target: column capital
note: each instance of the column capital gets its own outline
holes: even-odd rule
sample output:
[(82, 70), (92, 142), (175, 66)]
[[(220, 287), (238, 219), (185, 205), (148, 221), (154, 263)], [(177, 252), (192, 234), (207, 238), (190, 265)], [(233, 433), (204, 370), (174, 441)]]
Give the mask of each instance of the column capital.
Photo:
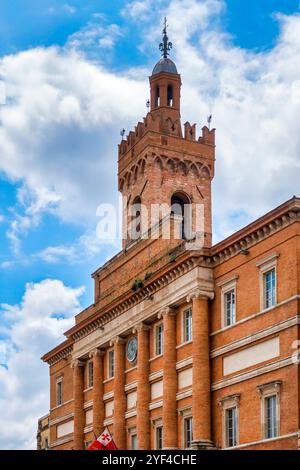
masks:
[(186, 299), (188, 303), (192, 301), (194, 299), (206, 299), (213, 300), (215, 295), (213, 291), (205, 291), (198, 288), (196, 289), (195, 289), (191, 292), (188, 294)]
[(95, 348), (97, 349), (92, 350), (89, 354), (89, 358), (92, 359), (92, 358), (97, 356), (101, 357), (104, 356), (105, 352), (103, 350), (99, 349)]
[(159, 312), (157, 316), (159, 320), (160, 319), (166, 316), (175, 316), (177, 312), (175, 308), (173, 307), (163, 307)]
[(124, 344), (126, 343), (126, 339), (121, 337), (122, 336), (118, 336), (114, 338), (110, 341), (110, 345), (111, 347), (115, 345), (116, 344)]
[(72, 361), (71, 364), (71, 368), (83, 367), (85, 365), (85, 361), (78, 359), (76, 359)]
[(139, 323), (132, 329), (132, 333), (134, 334), (141, 331), (148, 331), (152, 328), (150, 326), (145, 324), (146, 323), (141, 322)]

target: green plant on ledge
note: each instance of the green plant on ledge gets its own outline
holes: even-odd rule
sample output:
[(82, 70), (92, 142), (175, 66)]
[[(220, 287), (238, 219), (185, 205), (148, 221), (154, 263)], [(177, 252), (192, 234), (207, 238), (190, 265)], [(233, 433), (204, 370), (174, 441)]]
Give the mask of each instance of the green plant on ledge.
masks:
[(147, 272), (145, 275), (144, 279), (145, 281), (151, 278), (153, 274), (152, 272)]
[(138, 289), (143, 287), (143, 281), (140, 279), (136, 279), (133, 284), (132, 286), (132, 290), (134, 291), (138, 290)]
[(170, 253), (169, 258), (169, 259), (171, 263), (176, 261), (177, 256), (176, 255), (175, 253)]

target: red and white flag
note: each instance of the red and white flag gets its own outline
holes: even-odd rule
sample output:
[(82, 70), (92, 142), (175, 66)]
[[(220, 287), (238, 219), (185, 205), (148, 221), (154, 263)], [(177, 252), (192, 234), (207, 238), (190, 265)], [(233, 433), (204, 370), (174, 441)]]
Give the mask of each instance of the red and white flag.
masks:
[(101, 435), (96, 439), (92, 442), (88, 448), (88, 450), (110, 450), (110, 451), (114, 450), (118, 450), (112, 437), (107, 427), (105, 429)]

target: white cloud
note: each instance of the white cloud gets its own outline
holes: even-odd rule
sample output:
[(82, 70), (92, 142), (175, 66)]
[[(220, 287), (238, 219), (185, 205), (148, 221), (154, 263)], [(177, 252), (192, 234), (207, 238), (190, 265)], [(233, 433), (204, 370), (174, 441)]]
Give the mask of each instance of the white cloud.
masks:
[(8, 269), (12, 267), (13, 267), (14, 263), (11, 261), (5, 261), (0, 263), (0, 268), (3, 269)]
[[(116, 24), (112, 24), (106, 25), (100, 24), (101, 18), (94, 17), (97, 21), (90, 22), (85, 26), (81, 29), (73, 34), (69, 37), (67, 42), (66, 47), (73, 49), (82, 49), (89, 50), (95, 48), (97, 55), (99, 52), (99, 48), (108, 49), (112, 48), (116, 43), (117, 39), (121, 37), (123, 33), (120, 27)], [(107, 56), (105, 60), (108, 60)]]
[(120, 138), (118, 130), (124, 126), (129, 130), (144, 108), (145, 87), (143, 82), (131, 79), (121, 74), (115, 75), (88, 61), (74, 51), (53, 48), (35, 49), (0, 59), (0, 73), (7, 84), (9, 100), (7, 105), (1, 109), (0, 145), (2, 150), (0, 168), (12, 181), (21, 181), (23, 185), (18, 198), (23, 207), (23, 211), (18, 210), (12, 220), (8, 233), (16, 253), (20, 252), (19, 239), (24, 233), (39, 223), (42, 214), (50, 211), (65, 221), (71, 221), (81, 225), (96, 224), (96, 208), (100, 202), (112, 202), (117, 199), (117, 144)]
[(58, 7), (51, 7), (47, 8), (46, 13), (49, 15), (57, 15), (63, 13), (65, 13), (69, 15), (73, 15), (75, 14), (77, 10), (74, 6), (67, 3), (63, 4)]
[(1, 305), (0, 310), (2, 328), (6, 334), (6, 339), (0, 341), (0, 363), (4, 363), (6, 367), (0, 366), (0, 383), (1, 449), (24, 449), (35, 448), (36, 444), (35, 438), (37, 427), (37, 419), (48, 411), (49, 403), (49, 388), (47, 367), (40, 361), (40, 357), (48, 350), (57, 345), (63, 338), (63, 332), (73, 324), (73, 317), (80, 309), (79, 297), (84, 293), (84, 288), (73, 289), (66, 286), (59, 280), (45, 280), (36, 284), (27, 284), (25, 293), (20, 305)]
[(77, 11), (75, 7), (71, 5), (66, 3), (66, 4), (63, 5), (62, 8), (64, 11), (72, 15), (76, 13), (76, 11)]
[[(122, 12), (145, 26), (145, 48), (153, 50), (160, 38), (162, 16), (167, 14), (170, 38), (174, 44), (173, 55), (183, 79), (182, 108), (183, 120), (192, 120), (203, 126), (209, 113), (213, 112), (213, 123), (217, 128), (217, 155), (214, 197), (215, 230), (218, 238), (222, 238), (240, 225), (239, 213), (246, 214), (243, 223), (261, 214), (298, 191), (299, 159), (299, 134), (298, 130), (300, 89), (298, 73), (300, 57), (299, 31), (300, 15), (276, 15), (282, 29), (277, 45), (271, 50), (262, 53), (243, 50), (233, 45), (229, 37), (220, 30), (219, 17), (226, 5), (220, 0), (174, 0), (170, 2), (129, 2)], [(35, 49), (3, 58), (0, 63), (0, 72), (7, 88), (8, 103), (2, 109), (2, 126), (0, 130), (0, 141), (2, 152), (0, 167), (10, 178), (23, 182), (23, 189), (35, 202), (35, 215), (28, 214), (29, 206), (13, 220), (9, 234), (17, 250), (20, 233), (38, 219), (38, 214), (51, 210), (64, 220), (86, 224), (95, 222), (95, 210), (98, 203), (116, 201), (117, 144), (119, 140), (119, 129), (124, 126), (128, 131), (145, 112), (145, 99), (148, 95), (147, 73), (145, 69), (134, 68), (123, 74), (109, 72), (102, 66), (90, 62), (73, 48), (97, 42), (109, 47), (120, 32), (118, 25), (103, 26), (96, 23), (91, 23), (70, 38), (66, 48)], [(105, 63), (107, 54), (99, 52), (99, 63)]]

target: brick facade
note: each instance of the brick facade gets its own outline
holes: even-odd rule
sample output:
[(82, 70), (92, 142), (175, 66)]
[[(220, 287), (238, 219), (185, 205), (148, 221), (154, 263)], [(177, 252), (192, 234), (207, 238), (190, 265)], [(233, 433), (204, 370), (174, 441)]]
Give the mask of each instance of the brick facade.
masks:
[[(214, 174), (215, 150), (215, 131), (204, 127), (200, 138), (196, 139), (196, 126), (185, 123), (183, 134), (180, 119), (180, 98), (181, 78), (172, 62), (165, 70), (162, 58), (162, 69), (150, 77), (151, 105), (149, 113), (119, 146), (119, 188), (128, 206), (138, 199), (150, 210), (153, 204), (161, 203), (170, 204), (173, 195), (182, 195), (191, 207), (193, 224), (198, 205), (204, 208), (203, 243), (193, 249), (182, 239), (173, 237), (177, 219), (170, 215), (171, 239), (162, 239), (163, 219), (156, 227), (158, 235), (155, 239), (141, 237), (134, 241), (127, 233), (121, 252), (93, 274), (95, 289), (94, 303), (75, 317), (75, 326), (65, 333), (67, 340), (42, 358), (50, 367), (50, 448), (55, 449), (83, 449), (104, 426), (108, 426), (119, 448), (153, 449), (160, 446), (167, 449), (191, 447), (195, 449), (222, 449), (230, 447), (238, 449), (298, 449), (300, 436), (299, 368), (295, 356), (300, 328), (300, 199), (295, 197), (216, 245), (211, 244), (211, 184)], [(133, 360), (127, 352), (137, 337), (137, 353)], [(142, 219), (141, 234), (151, 229), (151, 221)], [(124, 216), (124, 233), (129, 219)]]

